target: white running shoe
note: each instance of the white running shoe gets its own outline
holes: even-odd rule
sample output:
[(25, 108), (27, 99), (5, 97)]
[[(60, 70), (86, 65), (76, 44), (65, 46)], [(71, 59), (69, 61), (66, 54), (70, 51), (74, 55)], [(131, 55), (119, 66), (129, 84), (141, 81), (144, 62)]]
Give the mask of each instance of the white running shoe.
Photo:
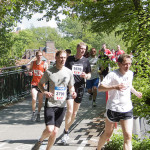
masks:
[(63, 144), (67, 144), (67, 142), (69, 139), (69, 135), (68, 134), (64, 134), (61, 140), (61, 141)]

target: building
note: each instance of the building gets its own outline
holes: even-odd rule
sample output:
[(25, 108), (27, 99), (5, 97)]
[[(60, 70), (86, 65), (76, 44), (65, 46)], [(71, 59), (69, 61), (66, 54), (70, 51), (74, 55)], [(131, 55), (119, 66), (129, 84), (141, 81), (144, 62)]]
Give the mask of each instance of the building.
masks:
[(35, 57), (37, 51), (41, 50), (43, 54), (42, 60), (46, 61), (50, 66), (50, 62), (51, 63), (55, 62), (55, 54), (57, 51), (55, 47), (55, 43), (52, 41), (46, 41), (45, 47), (41, 47), (38, 49), (33, 49), (35, 50), (29, 49), (27, 49), (22, 57), (22, 59), (21, 60), (17, 60), (16, 63), (17, 66), (25, 65), (29, 65), (32, 61), (36, 59), (36, 55)]

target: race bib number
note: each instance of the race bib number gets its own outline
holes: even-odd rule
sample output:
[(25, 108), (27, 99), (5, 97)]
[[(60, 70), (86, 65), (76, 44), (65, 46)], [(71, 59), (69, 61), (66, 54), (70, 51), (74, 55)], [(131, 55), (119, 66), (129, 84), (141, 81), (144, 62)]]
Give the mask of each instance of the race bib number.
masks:
[(67, 88), (65, 87), (55, 87), (54, 94), (54, 100), (66, 100), (66, 94)]
[(73, 65), (72, 68), (72, 73), (75, 75), (81, 75), (83, 71), (83, 66), (79, 65)]
[(34, 70), (34, 75), (37, 76), (41, 76), (40, 71), (41, 70)]
[(96, 71), (96, 65), (91, 65), (91, 71)]

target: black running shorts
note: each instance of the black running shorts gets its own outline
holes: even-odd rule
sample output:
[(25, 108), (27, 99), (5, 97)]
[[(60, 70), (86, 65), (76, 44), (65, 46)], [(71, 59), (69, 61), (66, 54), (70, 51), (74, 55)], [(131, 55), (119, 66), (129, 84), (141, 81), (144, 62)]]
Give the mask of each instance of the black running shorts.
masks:
[(38, 87), (39, 86), (36, 86), (32, 85), (31, 88), (35, 88), (38, 92), (42, 93)]
[(121, 120), (125, 120), (133, 118), (133, 110), (131, 110), (128, 112), (116, 112), (108, 109), (106, 112), (107, 118), (109, 121), (114, 122), (119, 122)]
[(65, 117), (66, 107), (60, 108), (62, 107), (46, 107), (44, 108), (44, 112), (45, 122), (46, 126), (51, 125), (53, 125), (59, 128), (60, 128), (61, 125), (63, 121), (64, 115)]

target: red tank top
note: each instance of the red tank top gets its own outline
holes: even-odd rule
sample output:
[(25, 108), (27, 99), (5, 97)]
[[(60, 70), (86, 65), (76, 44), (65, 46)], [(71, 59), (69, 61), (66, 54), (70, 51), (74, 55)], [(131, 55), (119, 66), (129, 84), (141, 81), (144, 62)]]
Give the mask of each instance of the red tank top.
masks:
[(45, 71), (44, 66), (44, 61), (40, 62), (42, 63), (38, 65), (37, 66), (36, 61), (34, 61), (33, 64), (32, 68), (33, 72), (33, 76), (31, 84), (37, 86), (39, 82), (42, 77), (42, 74), (41, 76), (40, 71), (43, 72)]

